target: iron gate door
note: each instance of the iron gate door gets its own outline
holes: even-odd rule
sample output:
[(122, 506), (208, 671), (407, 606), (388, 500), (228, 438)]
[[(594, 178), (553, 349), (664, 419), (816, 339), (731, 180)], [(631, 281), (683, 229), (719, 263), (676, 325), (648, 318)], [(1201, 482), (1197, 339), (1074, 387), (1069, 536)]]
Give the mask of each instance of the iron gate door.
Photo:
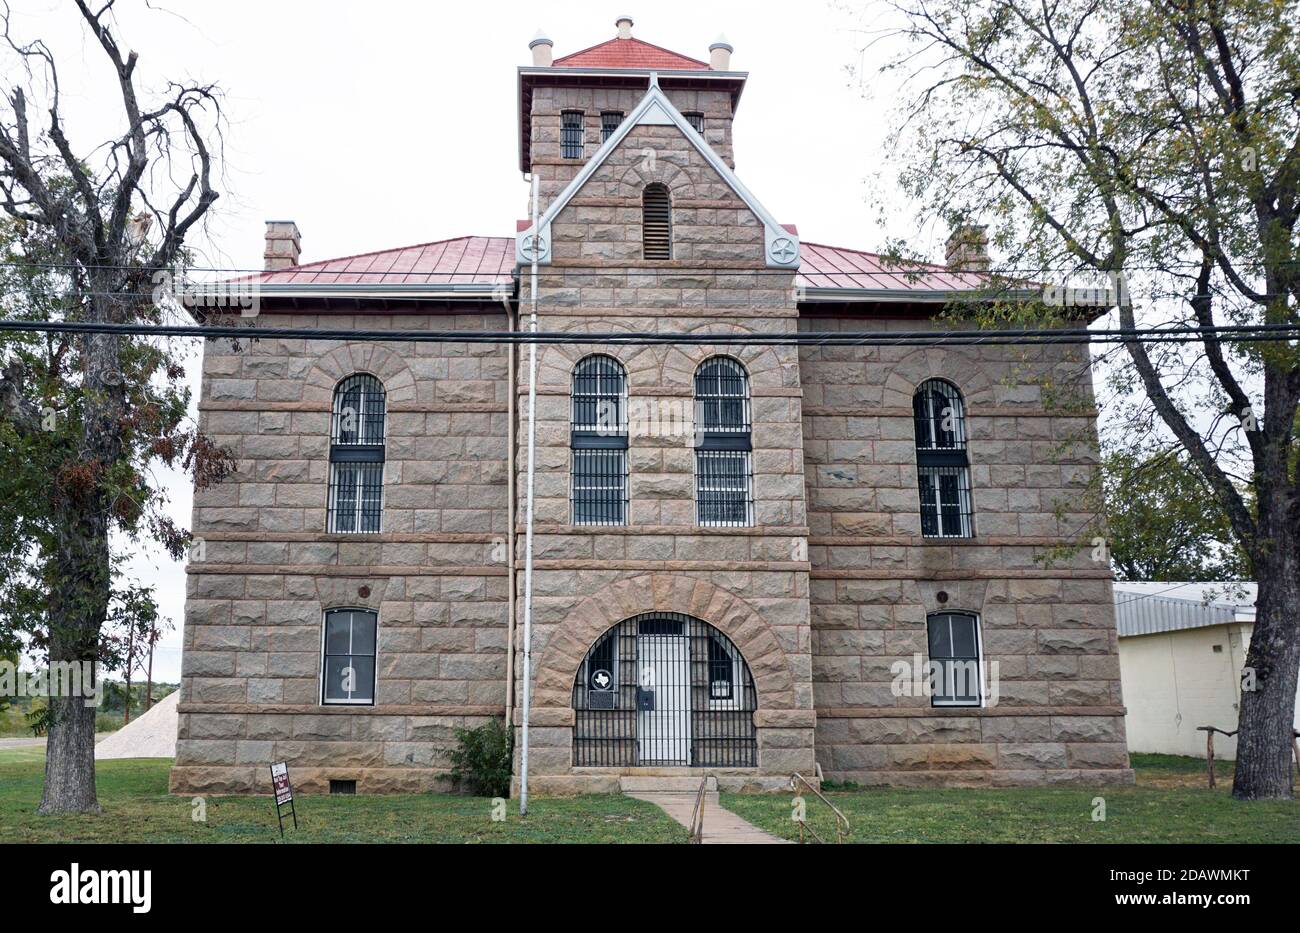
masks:
[(722, 632), (698, 619), (678, 613), (656, 612), (630, 618), (610, 628), (593, 643), (576, 674), (573, 689), (573, 765), (577, 767), (686, 766), (699, 767), (756, 767), (757, 761), (756, 729), (753, 719), (757, 696), (751, 672), (736, 646)]
[(681, 623), (644, 623), (637, 635), (638, 699), (638, 750), (640, 763), (650, 765), (688, 765), (690, 760), (691, 725), (690, 706), (690, 643), (685, 631), (671, 632), (671, 626), (682, 628)]

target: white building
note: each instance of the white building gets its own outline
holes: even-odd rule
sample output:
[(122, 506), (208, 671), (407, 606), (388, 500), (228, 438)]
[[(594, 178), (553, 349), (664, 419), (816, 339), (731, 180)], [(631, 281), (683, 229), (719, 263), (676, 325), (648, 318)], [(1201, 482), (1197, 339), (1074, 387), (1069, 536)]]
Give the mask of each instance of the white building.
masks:
[[(1114, 587), (1123, 695), (1127, 709), (1126, 721), (1129, 750), (1205, 757), (1205, 735), (1197, 727), (1211, 725), (1230, 732), (1237, 728), (1241, 677), (1255, 617), (1256, 585), (1233, 583), (1116, 583)], [(1236, 739), (1215, 736), (1215, 758), (1235, 759)], [(1300, 700), (1298, 696), (1295, 721), (1300, 729)]]

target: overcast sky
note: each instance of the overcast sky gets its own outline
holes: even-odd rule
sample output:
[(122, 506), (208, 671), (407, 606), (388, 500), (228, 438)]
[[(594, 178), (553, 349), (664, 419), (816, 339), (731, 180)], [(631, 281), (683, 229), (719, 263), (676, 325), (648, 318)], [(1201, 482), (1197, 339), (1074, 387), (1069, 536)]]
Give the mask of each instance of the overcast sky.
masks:
[[(519, 175), (516, 68), (532, 61), (527, 45), (539, 27), (553, 39), (556, 58), (614, 37), (616, 16), (633, 15), (635, 37), (704, 60), (720, 32), (735, 46), (732, 69), (750, 72), (733, 131), (738, 175), (781, 222), (796, 223), (804, 240), (873, 250), (888, 236), (914, 235), (910, 213), (900, 203), (887, 212), (886, 229), (878, 228), (879, 198), (896, 201), (874, 178), (890, 176), (884, 145), (895, 89), (875, 74), (882, 50), (864, 56), (863, 14), (848, 5), (824, 2), (726, 2), (661, 0), (641, 8), (601, 2), (523, 3), (274, 2), (155, 0), (152, 9), (137, 0), (120, 0), (117, 8), (122, 43), (140, 54), (138, 86), (157, 91), (170, 79), (214, 81), (226, 91), (225, 181), (207, 232), (197, 245), (209, 266), (260, 268), (265, 219), (294, 219), (303, 233), (303, 262), (463, 235), (513, 235), (515, 219), (526, 215), (527, 185)], [(21, 39), (44, 38), (60, 65), (63, 104), (74, 147), (83, 153), (119, 131), (120, 106), (105, 58), (68, 2), (16, 0), (12, 32)], [(156, 678), (177, 679), (185, 575), (180, 566), (155, 553), (138, 556), (132, 568), (143, 582), (157, 582), (163, 612), (176, 621), (155, 662)], [(191, 494), (184, 476), (166, 474), (175, 515), (188, 526)], [(919, 242), (938, 260), (945, 231), (926, 231)]]

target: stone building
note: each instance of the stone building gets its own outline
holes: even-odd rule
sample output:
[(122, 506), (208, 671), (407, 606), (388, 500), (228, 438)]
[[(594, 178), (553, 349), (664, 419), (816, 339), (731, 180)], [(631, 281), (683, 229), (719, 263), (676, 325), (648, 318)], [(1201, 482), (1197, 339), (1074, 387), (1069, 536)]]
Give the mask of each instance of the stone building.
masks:
[[(267, 338), (206, 343), (200, 408), (202, 429), (236, 454), (238, 473), (196, 493), (193, 528), (202, 544), (190, 564), (175, 792), (264, 792), (269, 762), (287, 760), (302, 790), (386, 792), (444, 788), (454, 729), (522, 715), (528, 348), (473, 339), (474, 334), (527, 328), (536, 258), (538, 330), (574, 336), (538, 346), (529, 786), (539, 793), (618, 789), (622, 780), (715, 774), (724, 787), (775, 788), (795, 772), (860, 783), (984, 785), (1128, 779), (1110, 572), (1085, 552), (1047, 564), (1040, 557), (1087, 523), (1073, 505), (1095, 466), (1095, 410), (1051, 408), (1031, 378), (1047, 372), (1092, 399), (1086, 346), (1037, 347), (1031, 360), (1017, 347), (800, 345), (777, 338), (799, 332), (928, 330), (948, 302), (983, 290), (988, 259), (978, 229), (959, 231), (943, 264), (905, 276), (868, 252), (802, 242), (795, 226), (777, 222), (734, 174), (731, 127), (746, 80), (719, 39), (706, 63), (637, 40), (623, 18), (614, 39), (553, 61), (551, 41), (540, 34), (518, 76), (521, 168), (539, 178), (540, 210), (510, 237), (469, 237), (304, 264), (294, 223), (269, 222), (256, 327), (463, 332), (467, 340)], [(617, 343), (608, 333), (652, 334), (659, 342)]]

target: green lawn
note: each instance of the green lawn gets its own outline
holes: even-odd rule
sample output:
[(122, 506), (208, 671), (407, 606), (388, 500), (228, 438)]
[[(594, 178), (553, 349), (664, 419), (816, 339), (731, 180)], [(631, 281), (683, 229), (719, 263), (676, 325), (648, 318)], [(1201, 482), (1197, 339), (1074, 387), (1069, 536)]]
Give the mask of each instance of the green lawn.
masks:
[[(1166, 756), (1134, 755), (1137, 787), (1068, 787), (984, 789), (838, 789), (827, 793), (851, 820), (853, 842), (1300, 842), (1300, 802), (1240, 803), (1229, 798), (1232, 762), (1218, 762), (1219, 789), (1205, 789), (1204, 761)], [(300, 797), (300, 829), (286, 831), (287, 842), (685, 842), (687, 832), (651, 804), (614, 795), (533, 799), (526, 821), (511, 802), (505, 822), (492, 822), (489, 800), (451, 795)], [(0, 749), (0, 842), (273, 842), (279, 838), (273, 806), (267, 797), (207, 797), (205, 823), (192, 820), (192, 800), (166, 794), (169, 759), (102, 761), (97, 766), (102, 815), (48, 818), (33, 813), (40, 797), (44, 748)], [(797, 839), (797, 828), (790, 818), (790, 795), (723, 795), (724, 806), (775, 834)], [(807, 795), (808, 817), (820, 834), (834, 838), (829, 813), (817, 798)], [(1106, 820), (1093, 821), (1094, 797), (1105, 798)]]
[[(1230, 799), (1233, 762), (1216, 761), (1217, 790), (1206, 789), (1204, 760), (1158, 755), (1132, 755), (1138, 786), (969, 789), (862, 788), (827, 791), (827, 795), (852, 824), (851, 843), (916, 842), (1206, 843), (1300, 843), (1300, 801), (1243, 803)], [(780, 797), (724, 794), (722, 804), (751, 822), (784, 838), (798, 839), (798, 828), (791, 818), (791, 793)], [(834, 839), (834, 825), (826, 806), (811, 794), (805, 794), (809, 822), (823, 838)], [(1094, 821), (1094, 798), (1105, 798), (1105, 820)]]
[[(652, 804), (615, 795), (594, 795), (565, 799), (532, 799), (528, 818), (520, 819), (515, 802), (509, 804), (505, 822), (492, 822), (488, 799), (449, 795), (400, 796), (309, 796), (297, 798), (299, 830), (286, 829), (285, 842), (478, 843), (510, 842), (587, 843), (678, 843), (687, 841), (687, 831)], [(238, 843), (273, 842), (279, 839), (274, 807), (268, 797), (211, 797), (206, 799), (206, 822), (192, 820), (192, 800), (166, 794), (169, 759), (114, 760), (97, 763), (99, 799), (105, 812), (97, 816), (42, 817), (34, 812), (40, 798), (44, 759), (43, 748), (0, 749), (0, 843), (107, 842), (205, 842)]]

